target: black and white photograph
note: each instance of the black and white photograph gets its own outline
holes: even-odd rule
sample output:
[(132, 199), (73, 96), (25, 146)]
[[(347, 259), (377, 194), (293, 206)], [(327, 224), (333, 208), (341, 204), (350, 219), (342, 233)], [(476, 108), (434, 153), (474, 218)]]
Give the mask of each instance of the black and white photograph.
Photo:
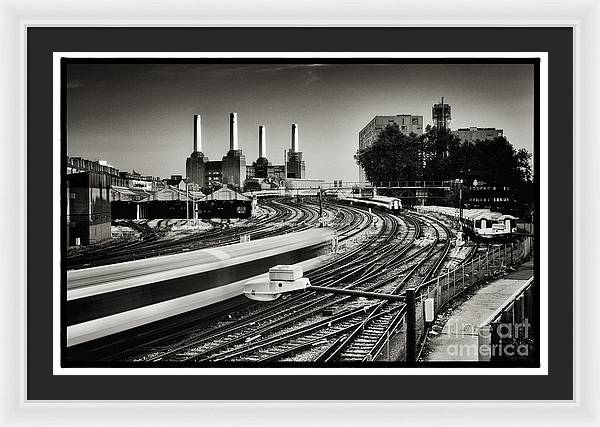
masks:
[(60, 201), (60, 289), (60, 363), (62, 368), (330, 368), (449, 368), (540, 368), (544, 344), (537, 231), (540, 203), (540, 57), (526, 57), (401, 57), (303, 56), (217, 57), (89, 56), (64, 53), (60, 59)]

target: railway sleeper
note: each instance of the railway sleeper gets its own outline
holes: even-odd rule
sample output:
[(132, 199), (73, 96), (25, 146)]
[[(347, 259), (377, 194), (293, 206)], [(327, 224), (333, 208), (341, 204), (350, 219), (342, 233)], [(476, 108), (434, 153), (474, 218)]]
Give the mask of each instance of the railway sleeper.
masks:
[(339, 357), (343, 360), (353, 360), (360, 361), (363, 359), (364, 355), (363, 353), (356, 353), (352, 352), (350, 353), (341, 353), (343, 354)]

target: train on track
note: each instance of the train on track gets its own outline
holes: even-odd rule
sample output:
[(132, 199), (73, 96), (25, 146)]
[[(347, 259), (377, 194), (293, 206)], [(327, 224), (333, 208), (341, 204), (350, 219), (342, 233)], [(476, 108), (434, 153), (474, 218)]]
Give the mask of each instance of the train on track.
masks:
[(375, 208), (383, 210), (387, 212), (394, 213), (398, 213), (402, 211), (402, 204), (401, 199), (392, 197), (382, 196), (374, 196), (369, 198), (353, 197), (339, 197), (337, 200), (344, 204), (359, 206), (370, 208)]
[(311, 259), (328, 250), (333, 234), (331, 230), (325, 228), (313, 229), (215, 248), (211, 248), (71, 271), (67, 271), (67, 301), (66, 306), (67, 346), (75, 345), (196, 309), (240, 295), (245, 282), (249, 278), (263, 274), (266, 266), (296, 263)]
[(463, 209), (462, 216), (458, 208), (438, 206), (421, 206), (417, 209), (423, 213), (437, 213), (454, 218), (461, 222), (463, 232), (475, 240), (484, 241), (502, 241), (509, 240), (515, 237), (517, 230), (516, 222), (518, 218), (511, 215), (504, 214), (497, 212), (493, 212), (488, 209)]

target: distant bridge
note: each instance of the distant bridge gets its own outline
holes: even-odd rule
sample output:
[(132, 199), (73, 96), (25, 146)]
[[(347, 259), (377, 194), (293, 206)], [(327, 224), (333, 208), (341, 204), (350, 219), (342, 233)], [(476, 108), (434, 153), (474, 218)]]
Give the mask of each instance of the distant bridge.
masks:
[(270, 196), (293, 196), (314, 195), (321, 191), (330, 195), (340, 193), (347, 196), (353, 193), (368, 194), (376, 194), (381, 190), (395, 191), (394, 197), (403, 198), (415, 198), (420, 199), (441, 198), (445, 196), (445, 192), (454, 188), (451, 181), (392, 181), (376, 183), (376, 185), (364, 182), (347, 182), (341, 181), (327, 182), (295, 181), (289, 182), (286, 188), (246, 192), (244, 195), (261, 197)]
[(453, 187), (453, 181), (428, 181), (424, 180), (414, 181), (389, 181), (372, 183), (366, 182), (345, 182), (341, 181), (328, 182), (321, 184), (323, 189), (334, 188), (379, 188), (402, 189), (443, 189), (448, 190)]

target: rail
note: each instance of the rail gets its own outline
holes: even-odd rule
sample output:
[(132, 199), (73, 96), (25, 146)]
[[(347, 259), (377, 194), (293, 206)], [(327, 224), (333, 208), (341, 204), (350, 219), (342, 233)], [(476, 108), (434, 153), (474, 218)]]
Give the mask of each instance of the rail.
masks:
[(511, 265), (518, 264), (528, 256), (532, 247), (531, 237), (526, 237), (523, 241), (505, 244), (498, 246), (483, 254), (472, 258), (467, 262), (439, 276), (424, 283), (417, 288), (416, 305), (416, 336), (419, 347), (419, 354), (422, 349), (428, 328), (424, 318), (424, 305), (426, 299), (433, 299), (434, 305), (434, 318), (452, 300), (461, 295), (473, 286), (483, 281), (495, 277)]
[[(371, 353), (374, 360), (384, 355), (384, 349), (388, 348), (389, 355), (390, 342), (403, 343), (404, 349), (404, 357), (410, 353), (408, 346), (414, 345), (412, 354), (418, 355), (422, 350), (430, 323), (425, 321), (425, 300), (433, 298), (434, 306), (434, 319), (449, 302), (458, 297), (473, 286), (483, 281), (494, 278), (510, 266), (521, 263), (530, 255), (532, 247), (532, 237), (526, 237), (521, 242), (504, 244), (493, 248), (484, 254), (472, 257), (466, 262), (453, 269), (448, 270), (434, 278), (428, 280), (415, 288), (415, 299), (414, 322), (409, 322), (407, 318), (413, 310), (407, 310), (402, 317), (402, 322), (392, 325)], [(410, 344), (408, 328), (414, 326), (414, 344)]]
[(390, 360), (392, 338), (398, 335), (405, 322), (406, 311), (405, 307), (403, 307), (400, 315), (396, 317), (393, 322), (389, 325), (369, 353), (369, 360), (376, 360), (382, 356), (385, 360)]

